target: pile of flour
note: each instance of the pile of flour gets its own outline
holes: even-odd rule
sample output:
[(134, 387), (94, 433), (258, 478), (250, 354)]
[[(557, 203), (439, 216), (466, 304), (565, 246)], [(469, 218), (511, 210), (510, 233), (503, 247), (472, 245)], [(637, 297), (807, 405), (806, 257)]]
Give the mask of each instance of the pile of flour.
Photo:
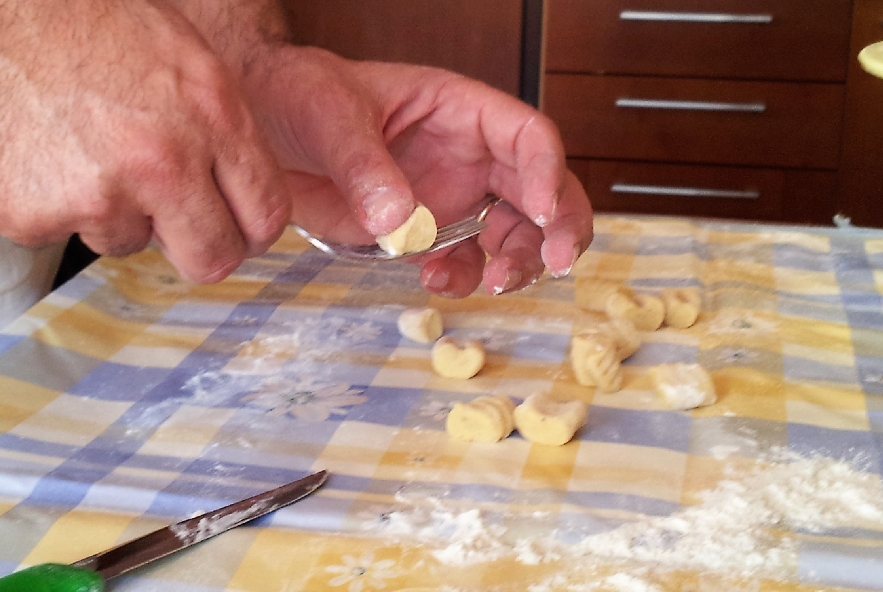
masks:
[[(752, 470), (739, 472), (731, 469), (714, 489), (702, 493), (700, 502), (667, 516), (645, 516), (606, 532), (586, 536), (574, 543), (563, 542), (554, 529), (513, 540), (513, 533), (479, 510), (458, 511), (452, 502), (441, 497), (399, 498), (400, 508), (387, 514), (385, 521), (368, 529), (372, 534), (429, 547), (434, 557), (443, 565), (462, 566), (508, 558), (526, 565), (561, 563), (562, 574), (527, 588), (532, 592), (544, 592), (548, 590), (641, 592), (659, 590), (651, 580), (662, 571), (689, 571), (728, 579), (792, 581), (797, 577), (798, 552), (793, 532), (824, 533), (841, 527), (883, 531), (883, 489), (879, 475), (858, 471), (852, 464), (823, 457), (789, 459), (783, 462), (758, 462)], [(581, 566), (580, 583), (568, 584), (567, 564)], [(593, 584), (582, 578), (596, 566), (595, 574), (603, 574)], [(619, 566), (613, 573), (602, 567)]]
[(669, 516), (647, 518), (624, 525), (610, 532), (588, 537), (576, 545), (572, 551), (597, 558), (604, 557), (660, 565), (668, 568), (720, 573), (736, 577), (759, 577), (775, 579), (795, 572), (797, 565), (796, 541), (786, 533), (797, 531), (817, 533), (843, 527), (883, 529), (883, 490), (879, 476), (857, 471), (846, 463), (821, 457), (759, 468), (741, 478), (722, 480), (716, 488), (703, 494), (701, 503), (683, 509)]

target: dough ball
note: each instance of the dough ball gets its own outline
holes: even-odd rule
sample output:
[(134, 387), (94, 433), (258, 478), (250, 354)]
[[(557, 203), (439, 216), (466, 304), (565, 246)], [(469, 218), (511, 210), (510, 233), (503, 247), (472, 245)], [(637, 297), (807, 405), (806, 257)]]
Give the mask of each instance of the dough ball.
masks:
[(458, 441), (491, 443), (497, 442), (507, 437), (514, 430), (513, 412), (515, 408), (514, 402), (507, 397), (500, 395), (481, 396), (468, 403), (456, 403), (448, 415), (446, 422), (446, 430), (451, 438)]
[(594, 386), (604, 392), (615, 392), (621, 389), (623, 380), (619, 355), (615, 341), (609, 335), (602, 333), (583, 332), (574, 336), (571, 341), (571, 363), (577, 381), (583, 386)]
[(585, 277), (576, 278), (574, 295), (576, 304), (579, 308), (589, 311), (606, 312), (607, 301), (611, 295), (617, 294), (630, 298), (634, 297), (634, 292), (629, 288), (621, 283), (612, 281)]
[(433, 215), (430, 210), (419, 203), (408, 219), (400, 227), (388, 234), (376, 237), (377, 244), (385, 251), (391, 255), (396, 256), (421, 251), (430, 247), (435, 240), (437, 233), (437, 226)]
[(436, 308), (417, 308), (404, 310), (400, 315), (397, 322), (398, 330), (404, 337), (420, 343), (432, 343), (442, 336), (443, 332), (443, 322), (441, 314)]
[(661, 299), (651, 295), (643, 294), (636, 294), (631, 298), (621, 294), (613, 294), (607, 299), (606, 311), (610, 317), (623, 317), (629, 319), (638, 331), (655, 331), (661, 326), (665, 315), (665, 308)]
[(660, 293), (660, 297), (663, 302), (665, 309), (664, 323), (673, 328), (683, 329), (691, 327), (697, 321), (701, 307), (701, 295), (699, 289), (695, 288), (665, 288)]
[(659, 365), (651, 368), (649, 372), (656, 391), (666, 402), (670, 409), (687, 410), (714, 404), (717, 400), (714, 384), (708, 372), (700, 364), (675, 363)]
[(578, 401), (561, 402), (544, 393), (537, 393), (529, 396), (522, 404), (515, 408), (514, 414), (515, 424), (520, 434), (526, 439), (534, 443), (555, 446), (560, 446), (570, 441), (573, 437), (576, 431), (586, 423), (588, 415), (588, 404)]
[(484, 346), (480, 341), (472, 340), (461, 342), (449, 337), (441, 337), (433, 346), (431, 353), (431, 361), (433, 369), (438, 375), (448, 378), (468, 379), (474, 376), (481, 370), (485, 363), (486, 357)]

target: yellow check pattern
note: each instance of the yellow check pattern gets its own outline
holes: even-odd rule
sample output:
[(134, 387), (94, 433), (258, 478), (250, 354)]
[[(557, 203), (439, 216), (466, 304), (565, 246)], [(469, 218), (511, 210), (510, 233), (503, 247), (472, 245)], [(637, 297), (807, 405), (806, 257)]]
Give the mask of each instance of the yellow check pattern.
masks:
[[(132, 573), (113, 583), (112, 591), (169, 589), (186, 592), (431, 590), (440, 591), (795, 591), (883, 589), (883, 525), (870, 520), (819, 530), (767, 523), (754, 541), (769, 554), (756, 569), (641, 556), (654, 542), (632, 537), (627, 557), (575, 551), (586, 537), (611, 537), (630, 524), (648, 524), (702, 505), (720, 485), (793, 460), (824, 459), (846, 464), (867, 491), (883, 490), (883, 233), (867, 230), (805, 229), (601, 215), (596, 221), (596, 241), (567, 278), (547, 278), (517, 294), (444, 300), (421, 291), (415, 268), (405, 264), (358, 265), (329, 259), (290, 234), (219, 285), (195, 286), (183, 282), (156, 250), (121, 259), (101, 259), (0, 333), (0, 575), (40, 562), (71, 562), (163, 526), (326, 468), (332, 475), (325, 487), (297, 504)], [(670, 286), (699, 286), (704, 309), (697, 324), (686, 330), (663, 329), (644, 335), (643, 347), (624, 365), (624, 388), (616, 394), (597, 393), (576, 383), (568, 362), (569, 338), (587, 319), (573, 302), (576, 276), (618, 281), (649, 294)], [(533, 446), (516, 434), (497, 444), (466, 444), (446, 438), (444, 416), (454, 403), (486, 394), (504, 394), (519, 400), (539, 390), (591, 403), (589, 423), (563, 448)], [(431, 372), (429, 347), (400, 337), (395, 320), (404, 307), (437, 306), (449, 335), (482, 340), (489, 354), (486, 368), (468, 382), (441, 378)], [(675, 361), (698, 362), (712, 373), (720, 402), (692, 412), (669, 411), (653, 392), (647, 371), (652, 365)], [(792, 553), (770, 570), (771, 551)], [(662, 540), (674, 553), (682, 539)]]

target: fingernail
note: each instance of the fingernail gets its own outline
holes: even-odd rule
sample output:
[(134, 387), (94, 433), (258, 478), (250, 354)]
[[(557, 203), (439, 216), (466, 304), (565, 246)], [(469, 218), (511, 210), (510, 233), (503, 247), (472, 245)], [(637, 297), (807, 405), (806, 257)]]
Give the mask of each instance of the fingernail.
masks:
[(550, 270), (551, 275), (555, 278), (559, 278), (567, 276), (571, 271), (577, 260), (580, 254), (580, 251), (578, 247), (575, 247), (569, 265), (562, 269), (558, 270)]
[(446, 288), (450, 280), (450, 276), (448, 272), (440, 270), (434, 270), (426, 279), (424, 285), (428, 289), (439, 292)]
[(510, 290), (511, 290), (521, 283), (523, 276), (520, 270), (511, 269), (507, 271), (505, 280), (502, 286), (496, 286), (493, 291), (494, 295), (499, 295)]
[(366, 225), (367, 230), (376, 236), (390, 233), (405, 222), (413, 209), (413, 205), (398, 191), (388, 188), (380, 188), (372, 193), (364, 200), (363, 205), (367, 220)]
[(556, 194), (552, 196), (552, 206), (551, 210), (548, 215), (544, 214), (540, 214), (533, 218), (533, 222), (538, 226), (542, 228), (549, 224), (555, 217), (555, 213), (557, 209), (558, 199), (558, 195)]

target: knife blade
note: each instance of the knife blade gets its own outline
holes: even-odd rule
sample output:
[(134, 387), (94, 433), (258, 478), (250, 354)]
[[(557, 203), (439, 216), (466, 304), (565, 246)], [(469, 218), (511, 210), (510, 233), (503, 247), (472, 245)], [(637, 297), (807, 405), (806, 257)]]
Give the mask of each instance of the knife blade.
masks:
[(162, 528), (107, 550), (85, 558), (69, 565), (46, 563), (26, 568), (0, 579), (0, 592), (101, 592), (107, 579), (121, 575), (148, 563), (186, 548), (297, 501), (317, 490), (327, 479), (327, 471), (320, 471), (301, 479), (274, 489)]

